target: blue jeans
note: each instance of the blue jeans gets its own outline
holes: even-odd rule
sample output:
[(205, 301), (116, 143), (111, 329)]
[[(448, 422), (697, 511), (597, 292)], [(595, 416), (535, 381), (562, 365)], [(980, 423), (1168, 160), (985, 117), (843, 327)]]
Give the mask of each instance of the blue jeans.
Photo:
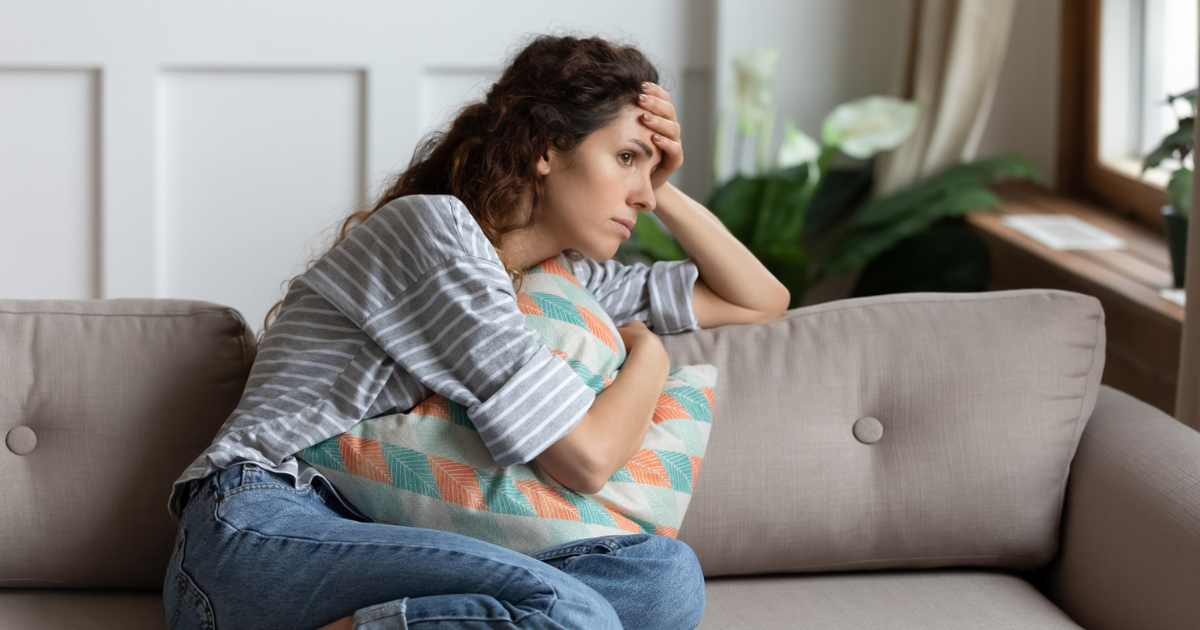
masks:
[(692, 630), (699, 624), (705, 605), (704, 581), (696, 555), (686, 544), (662, 535), (634, 534), (583, 539), (525, 554), (458, 534), (436, 530), (366, 522), (346, 512), (321, 481), (296, 489), (288, 479), (247, 462), (219, 471), (192, 484), (164, 582), (164, 604), (168, 627), (175, 630), (198, 628), (226, 630), (315, 629), (353, 614), (355, 630), (514, 629), (649, 629)]

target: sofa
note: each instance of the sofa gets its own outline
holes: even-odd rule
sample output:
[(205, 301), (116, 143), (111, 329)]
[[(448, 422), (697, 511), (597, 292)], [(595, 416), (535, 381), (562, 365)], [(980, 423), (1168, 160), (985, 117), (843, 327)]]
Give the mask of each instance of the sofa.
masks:
[[(1104, 314), (1096, 298), (1062, 290), (1028, 289), (965, 294), (913, 293), (848, 299), (789, 310), (781, 319), (765, 324), (723, 327), (662, 337), (673, 364), (713, 363), (720, 369), (712, 434), (679, 537), (695, 551), (706, 576), (707, 606), (701, 629), (810, 628), (1200, 629), (1200, 434), (1141, 401), (1101, 384), (1105, 352)], [(255, 353), (253, 333), (237, 310), (211, 302), (165, 299), (0, 300), (0, 628), (163, 628), (162, 583), (177, 531), (165, 508), (172, 482), (208, 444), (240, 399)]]

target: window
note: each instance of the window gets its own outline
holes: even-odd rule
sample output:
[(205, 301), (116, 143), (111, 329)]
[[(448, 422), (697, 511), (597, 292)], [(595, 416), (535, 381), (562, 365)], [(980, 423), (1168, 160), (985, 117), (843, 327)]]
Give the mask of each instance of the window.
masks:
[(1193, 115), (1191, 105), (1183, 98), (1168, 104), (1168, 96), (1181, 94), (1196, 87), (1198, 73), (1197, 36), (1197, 0), (1104, 0), (1102, 4), (1100, 43), (1099, 124), (1099, 160), (1102, 165), (1162, 187), (1166, 187), (1171, 171), (1178, 167), (1177, 162), (1142, 173), (1142, 159), (1157, 147), (1162, 138), (1177, 129), (1179, 118)]
[(1176, 128), (1178, 117), (1193, 116), (1192, 107), (1185, 98), (1168, 105), (1168, 98), (1198, 87), (1198, 0), (1064, 0), (1063, 19), (1062, 84), (1060, 111), (1059, 186), (1065, 191), (1082, 196), (1157, 231), (1164, 231), (1160, 208), (1167, 203), (1165, 189), (1170, 173), (1179, 165), (1171, 162), (1142, 174), (1142, 159)]

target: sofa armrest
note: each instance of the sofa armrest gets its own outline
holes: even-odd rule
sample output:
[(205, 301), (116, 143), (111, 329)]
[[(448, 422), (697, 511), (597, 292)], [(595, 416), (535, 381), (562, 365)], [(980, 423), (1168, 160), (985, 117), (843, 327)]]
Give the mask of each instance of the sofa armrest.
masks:
[(1200, 434), (1150, 405), (1103, 385), (1092, 416), (1083, 434), (1070, 470), (1065, 500), (1059, 556), (1033, 579), (1046, 595), (1083, 626), (1093, 630), (1136, 628), (1144, 630), (1200, 627)]

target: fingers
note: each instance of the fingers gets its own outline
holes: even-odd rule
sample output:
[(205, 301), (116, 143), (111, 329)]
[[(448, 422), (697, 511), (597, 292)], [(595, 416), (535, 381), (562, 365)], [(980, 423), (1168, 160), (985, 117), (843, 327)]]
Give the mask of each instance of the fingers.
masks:
[(670, 101), (670, 96), (665, 90), (656, 84), (652, 83), (644, 83), (643, 93), (639, 95), (639, 105), (654, 114), (673, 121), (677, 120), (674, 106)]
[(669, 138), (678, 139), (681, 128), (680, 124), (676, 121), (657, 116), (648, 112), (640, 117), (641, 122), (654, 131)]
[(666, 137), (659, 134), (655, 134), (652, 138), (653, 142), (664, 152), (663, 164), (659, 167), (673, 171), (679, 167), (683, 161), (683, 154), (680, 142)]

